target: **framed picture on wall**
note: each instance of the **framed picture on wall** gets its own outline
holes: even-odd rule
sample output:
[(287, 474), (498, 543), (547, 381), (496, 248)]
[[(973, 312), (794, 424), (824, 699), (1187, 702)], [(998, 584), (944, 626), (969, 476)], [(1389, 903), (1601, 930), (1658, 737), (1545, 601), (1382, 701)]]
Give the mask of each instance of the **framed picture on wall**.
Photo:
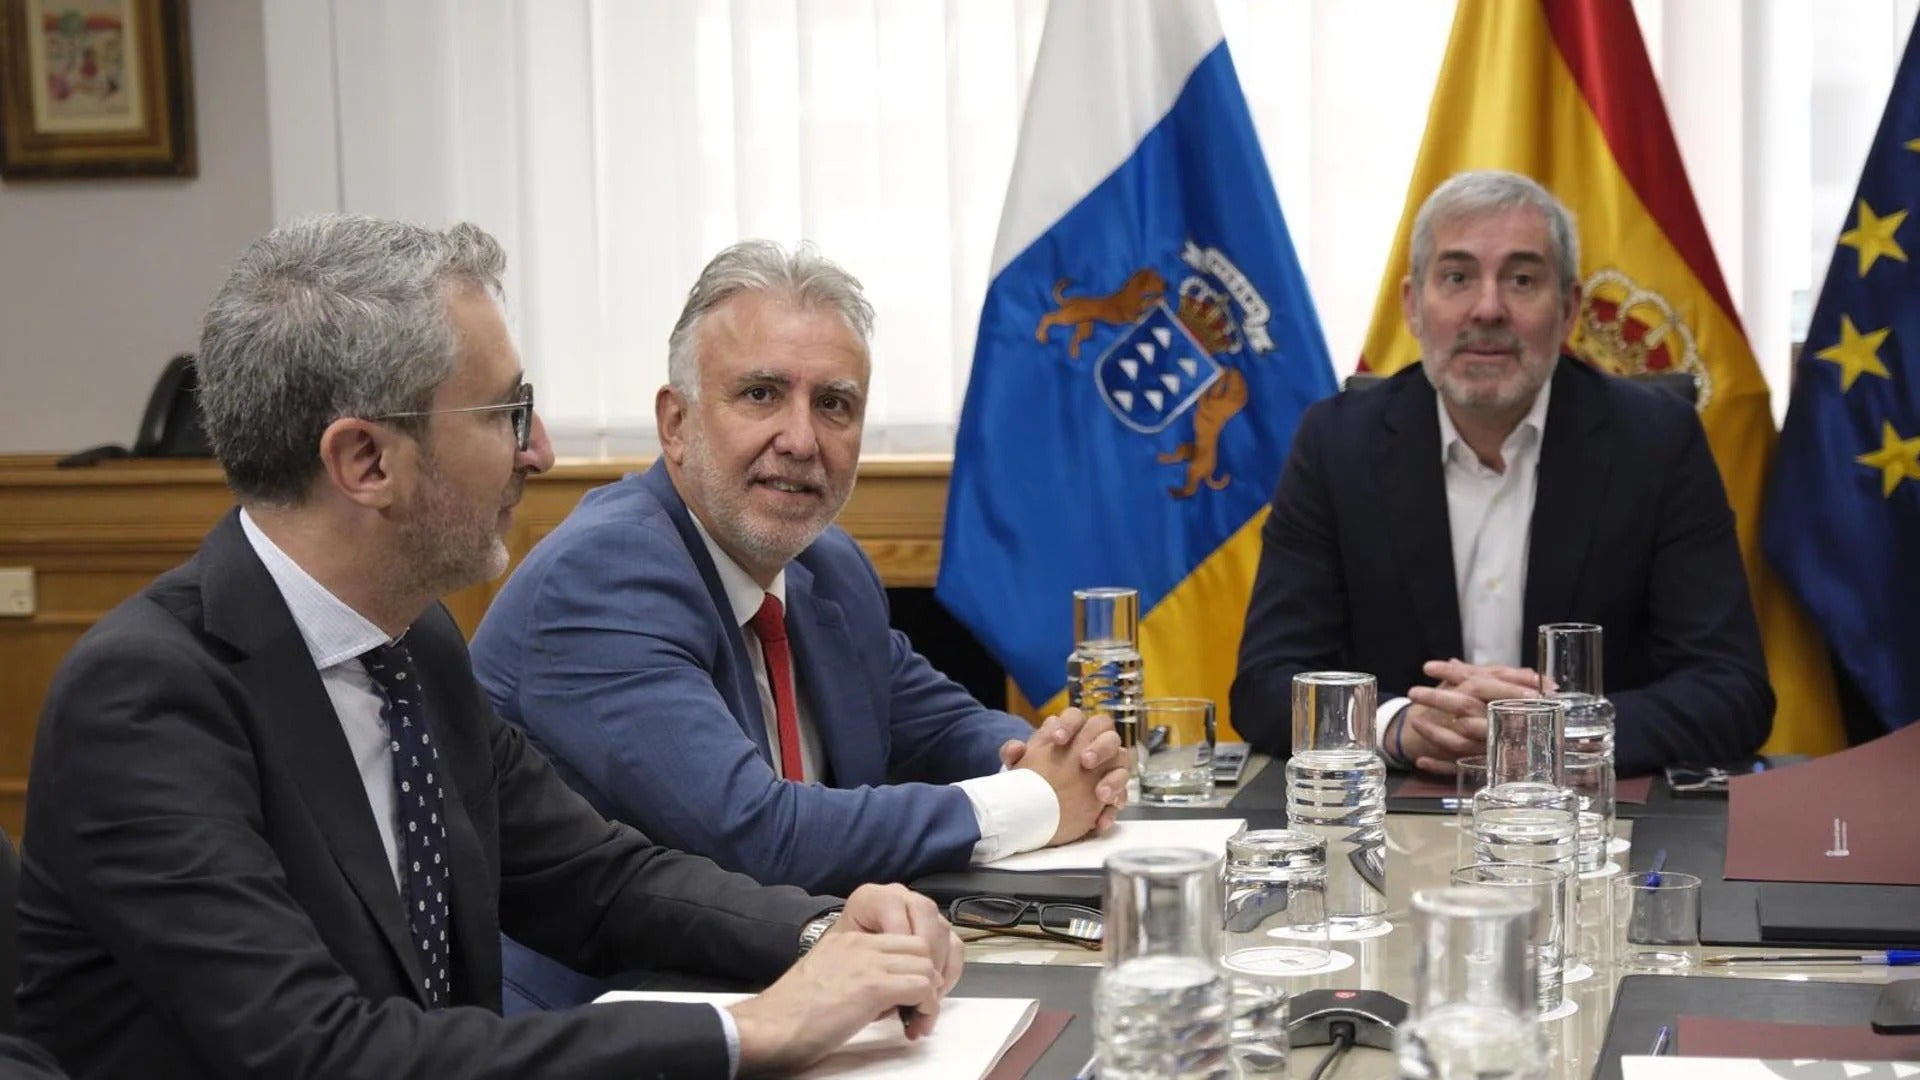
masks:
[(8, 179), (143, 175), (194, 176), (196, 165), (186, 0), (0, 0), (0, 176)]

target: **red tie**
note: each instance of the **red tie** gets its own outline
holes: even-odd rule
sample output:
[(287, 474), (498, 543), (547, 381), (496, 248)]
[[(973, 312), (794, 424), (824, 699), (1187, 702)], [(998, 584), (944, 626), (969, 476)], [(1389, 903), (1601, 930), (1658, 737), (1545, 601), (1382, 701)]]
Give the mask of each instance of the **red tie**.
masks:
[(768, 593), (750, 623), (761, 642), (775, 706), (777, 733), (782, 777), (792, 781), (804, 781), (803, 768), (790, 654), (782, 604), (773, 594)]

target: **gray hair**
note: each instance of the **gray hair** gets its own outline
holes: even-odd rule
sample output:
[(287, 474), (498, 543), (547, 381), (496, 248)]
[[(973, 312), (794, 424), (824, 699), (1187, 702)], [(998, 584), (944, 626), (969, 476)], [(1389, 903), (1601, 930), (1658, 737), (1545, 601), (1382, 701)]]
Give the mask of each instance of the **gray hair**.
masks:
[[(327, 426), (341, 417), (376, 417), (428, 409), (435, 389), (452, 373), (457, 343), (447, 300), (460, 287), (479, 287), (498, 298), (506, 258), (498, 243), (478, 226), (462, 223), (443, 230), (360, 216), (329, 215), (293, 221), (257, 240), (243, 253), (206, 313), (198, 359), (199, 397), (209, 439), (240, 501), (298, 506), (321, 468), (317, 445)], [(421, 418), (394, 420), (416, 435), (425, 429)]]
[(1411, 280), (1420, 283), (1434, 255), (1434, 227), (1440, 221), (1479, 217), (1521, 207), (1530, 207), (1541, 212), (1548, 226), (1551, 259), (1560, 277), (1560, 290), (1563, 298), (1579, 279), (1579, 241), (1572, 214), (1554, 195), (1530, 177), (1506, 171), (1482, 170), (1457, 173), (1435, 188), (1416, 214), (1411, 249)]
[(698, 400), (699, 381), (698, 330), (706, 315), (733, 297), (748, 292), (776, 292), (807, 309), (828, 309), (838, 314), (866, 346), (870, 343), (875, 315), (858, 279), (804, 243), (790, 252), (770, 240), (746, 240), (728, 246), (707, 263), (690, 290), (686, 302), (669, 338), (668, 369), (670, 386), (688, 401)]

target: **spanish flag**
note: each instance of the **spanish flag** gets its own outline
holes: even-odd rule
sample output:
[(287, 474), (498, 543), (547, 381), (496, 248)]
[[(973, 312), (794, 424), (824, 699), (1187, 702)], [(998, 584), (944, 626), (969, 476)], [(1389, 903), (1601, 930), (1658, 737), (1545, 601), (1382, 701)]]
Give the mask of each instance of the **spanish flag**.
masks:
[(1761, 502), (1774, 436), (1767, 388), (1739, 322), (1697, 209), (1629, 0), (1461, 0), (1429, 113), (1428, 126), (1363, 351), (1362, 366), (1384, 374), (1418, 361), (1418, 346), (1401, 317), (1400, 284), (1407, 271), (1414, 213), (1434, 188), (1453, 173), (1471, 169), (1504, 169), (1532, 176), (1560, 197), (1576, 216), (1582, 244), (1585, 299), (1570, 341), (1573, 351), (1614, 372), (1691, 371), (1700, 379), (1700, 415), (1738, 521), (1738, 534), (1778, 706), (1768, 752), (1823, 753), (1845, 745), (1826, 652), (1805, 617), (1763, 561), (1760, 546)]

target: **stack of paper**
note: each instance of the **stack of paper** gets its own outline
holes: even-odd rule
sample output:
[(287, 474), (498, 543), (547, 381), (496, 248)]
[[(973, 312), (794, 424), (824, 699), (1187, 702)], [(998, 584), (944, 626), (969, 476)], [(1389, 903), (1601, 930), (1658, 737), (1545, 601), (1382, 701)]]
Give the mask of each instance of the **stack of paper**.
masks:
[[(934, 1033), (910, 1042), (898, 1017), (890, 1016), (869, 1024), (833, 1053), (797, 1076), (805, 1078), (859, 1078), (865, 1080), (899, 1077), (934, 1077), (982, 1080), (1033, 1021), (1038, 1006), (1034, 999), (950, 998), (943, 1001)], [(651, 1001), (712, 1004), (725, 1007), (749, 995), (660, 992), (614, 992), (601, 996), (596, 1002)]]
[(1224, 854), (1226, 842), (1245, 828), (1245, 818), (1217, 819), (1170, 819), (1129, 820), (1117, 822), (1107, 834), (1060, 846), (1016, 854), (986, 865), (998, 870), (1047, 871), (1100, 869), (1107, 857), (1121, 851), (1143, 848), (1183, 847), (1200, 849), (1215, 854)]

